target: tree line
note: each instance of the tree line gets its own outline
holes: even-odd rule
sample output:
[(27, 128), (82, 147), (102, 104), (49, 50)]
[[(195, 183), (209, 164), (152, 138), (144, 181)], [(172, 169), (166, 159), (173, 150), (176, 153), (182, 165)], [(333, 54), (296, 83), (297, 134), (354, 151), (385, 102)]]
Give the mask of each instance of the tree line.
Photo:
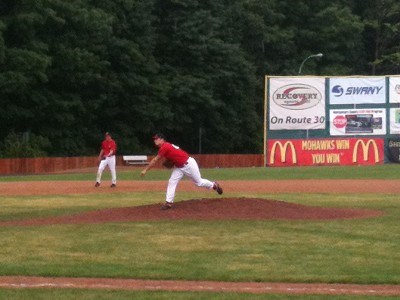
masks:
[(264, 75), (297, 75), (300, 63), (310, 54), (323, 53), (322, 59), (309, 59), (302, 69), (302, 75), (383, 75), (399, 73), (400, 55), (399, 35), (400, 5), (396, 0), (304, 0), (300, 1), (280, 0), (12, 0), (0, 0), (0, 157), (96, 155), (105, 131), (110, 131), (118, 144), (120, 154), (154, 153), (151, 137), (154, 132), (161, 131), (172, 141), (192, 153), (262, 153)]

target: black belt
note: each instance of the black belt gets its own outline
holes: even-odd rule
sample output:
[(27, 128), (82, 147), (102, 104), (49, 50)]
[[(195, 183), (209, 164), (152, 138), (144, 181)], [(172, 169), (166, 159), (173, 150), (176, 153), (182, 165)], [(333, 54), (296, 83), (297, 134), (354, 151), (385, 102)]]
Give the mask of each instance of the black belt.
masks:
[(182, 168), (188, 164), (188, 161), (187, 161), (182, 165), (177, 166), (178, 168)]
[(103, 155), (102, 160), (104, 160), (108, 157), (112, 157), (116, 155), (111, 155), (109, 156), (104, 156)]

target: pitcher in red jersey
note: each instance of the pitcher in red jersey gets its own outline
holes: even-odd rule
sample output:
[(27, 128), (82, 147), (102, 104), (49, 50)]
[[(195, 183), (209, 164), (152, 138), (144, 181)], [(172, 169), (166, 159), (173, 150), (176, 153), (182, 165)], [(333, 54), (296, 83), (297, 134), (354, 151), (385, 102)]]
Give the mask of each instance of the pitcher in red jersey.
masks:
[(216, 182), (212, 182), (201, 177), (200, 171), (197, 163), (194, 158), (190, 157), (188, 153), (181, 149), (177, 146), (168, 142), (163, 134), (158, 133), (153, 136), (154, 143), (159, 149), (157, 156), (152, 159), (149, 164), (141, 173), (143, 177), (151, 167), (155, 165), (157, 161), (163, 158), (172, 162), (174, 166), (172, 173), (168, 182), (166, 197), (166, 203), (160, 208), (163, 210), (171, 209), (174, 200), (176, 188), (179, 182), (183, 177), (185, 175), (192, 179), (195, 185), (209, 189), (214, 189), (219, 194), (223, 193), (221, 186)]

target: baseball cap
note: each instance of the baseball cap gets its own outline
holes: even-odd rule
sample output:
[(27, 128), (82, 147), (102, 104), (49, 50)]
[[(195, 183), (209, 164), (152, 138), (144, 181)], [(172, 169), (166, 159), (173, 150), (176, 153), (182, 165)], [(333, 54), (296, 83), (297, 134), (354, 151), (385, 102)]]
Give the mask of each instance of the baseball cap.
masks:
[(158, 138), (166, 140), (165, 136), (163, 136), (165, 135), (161, 133), (157, 133), (153, 136), (153, 140), (158, 139)]
[(107, 135), (111, 136), (110, 132), (105, 132), (105, 135)]

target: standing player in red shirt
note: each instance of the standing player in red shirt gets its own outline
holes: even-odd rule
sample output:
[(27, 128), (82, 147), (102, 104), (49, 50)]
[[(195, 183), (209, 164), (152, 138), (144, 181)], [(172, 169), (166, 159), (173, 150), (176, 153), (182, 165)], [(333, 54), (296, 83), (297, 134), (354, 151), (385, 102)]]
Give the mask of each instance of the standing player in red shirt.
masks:
[(95, 187), (100, 187), (102, 173), (107, 165), (110, 170), (112, 178), (112, 182), (111, 186), (112, 188), (116, 187), (116, 160), (115, 156), (116, 152), (116, 143), (112, 138), (109, 132), (105, 132), (105, 139), (102, 143), (100, 152), (98, 158), (99, 165), (97, 175)]
[(153, 158), (149, 164), (141, 173), (143, 177), (149, 169), (162, 157), (172, 162), (174, 166), (172, 173), (168, 182), (166, 197), (166, 203), (160, 208), (163, 210), (171, 209), (174, 200), (176, 188), (179, 182), (183, 177), (185, 175), (191, 178), (195, 185), (209, 189), (215, 189), (219, 195), (223, 193), (221, 186), (216, 182), (212, 182), (201, 177), (200, 171), (197, 162), (184, 151), (177, 146), (167, 142), (164, 135), (158, 132), (153, 138), (155, 144), (159, 149), (157, 156)]

